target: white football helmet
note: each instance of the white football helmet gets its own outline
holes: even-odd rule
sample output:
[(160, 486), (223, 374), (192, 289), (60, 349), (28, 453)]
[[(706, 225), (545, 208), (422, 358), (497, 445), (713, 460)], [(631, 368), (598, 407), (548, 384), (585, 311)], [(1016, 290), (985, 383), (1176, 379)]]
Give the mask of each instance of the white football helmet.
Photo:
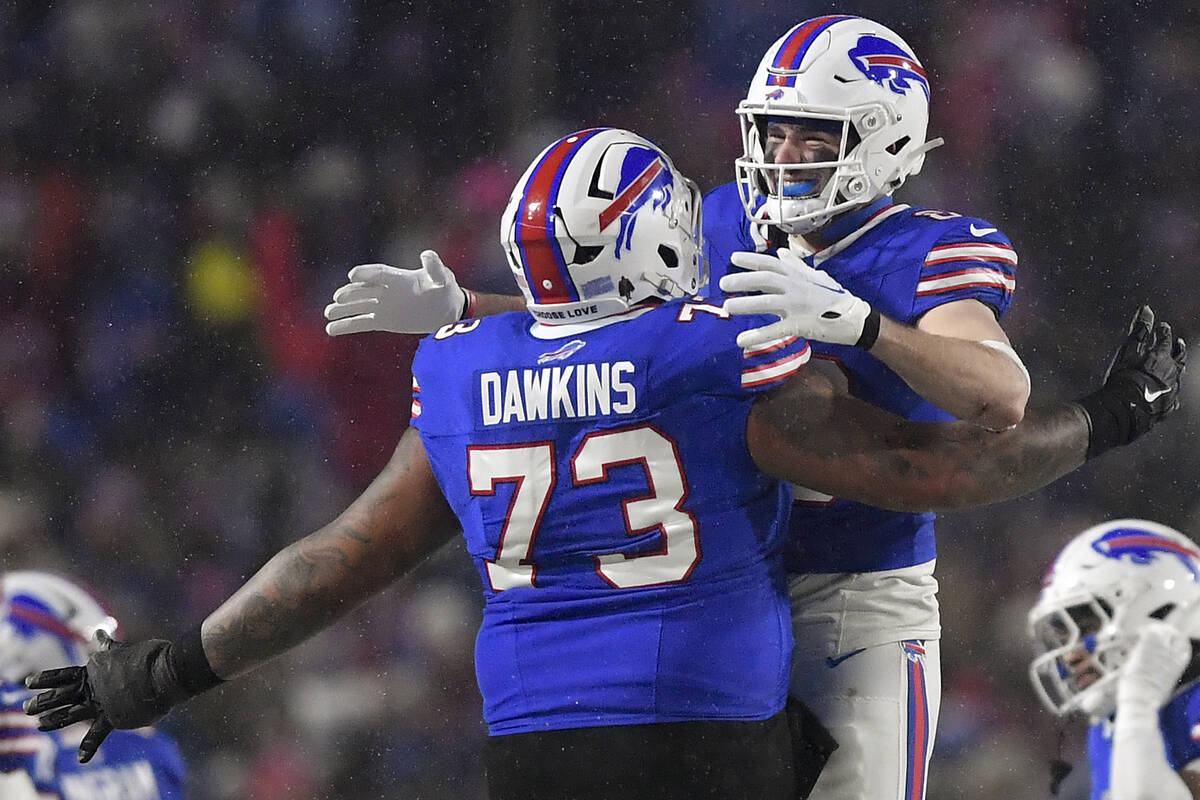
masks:
[(1115, 682), (1142, 626), (1151, 619), (1163, 620), (1195, 639), (1200, 633), (1195, 628), (1200, 607), (1200, 547), (1178, 531), (1154, 522), (1124, 518), (1095, 526), (1078, 535), (1062, 550), (1046, 576), (1040, 598), (1028, 616), (1029, 632), (1039, 653), (1030, 665), (1030, 678), (1043, 704), (1057, 716), (1079, 711), (1094, 717), (1105, 717), (1115, 709)]
[(11, 571), (0, 574), (0, 680), (17, 684), (31, 673), (43, 669), (82, 664), (98, 648), (94, 633), (101, 629), (115, 637), (119, 628), (117, 620), (88, 592), (59, 576), (38, 571)]
[(643, 300), (694, 295), (707, 281), (700, 229), (701, 198), (698, 186), (677, 171), (668, 156), (646, 139), (623, 129), (595, 128), (573, 133), (548, 146), (530, 165), (514, 189), (500, 224), (500, 239), (531, 314), (541, 322), (556, 323), (587, 320), (624, 312)]
[[(926, 141), (929, 106), (929, 87), (924, 68), (902, 38), (882, 24), (854, 16), (831, 15), (811, 19), (794, 27), (768, 49), (737, 112), (741, 122), (744, 152), (735, 164), (742, 201), (751, 220), (768, 221), (788, 233), (803, 234), (822, 228), (836, 215), (871, 202), (896, 190), (908, 176), (919, 173), (927, 151), (943, 143), (941, 139)], [(768, 121), (786, 122), (793, 119), (806, 120), (841, 133), (841, 146), (836, 160), (813, 163), (769, 163), (766, 138)], [(821, 178), (832, 173), (822, 186)]]

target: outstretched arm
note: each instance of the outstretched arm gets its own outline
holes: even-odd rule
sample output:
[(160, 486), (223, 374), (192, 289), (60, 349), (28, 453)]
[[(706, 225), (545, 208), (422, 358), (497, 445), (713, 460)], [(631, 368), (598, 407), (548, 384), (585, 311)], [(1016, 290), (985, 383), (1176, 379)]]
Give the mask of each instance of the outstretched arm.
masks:
[(420, 253), (421, 267), (417, 269), (402, 269), (382, 264), (357, 265), (348, 274), (349, 282), (337, 290), (324, 313), (328, 321), (326, 331), (331, 336), (374, 331), (425, 335), (461, 319), (488, 316), (524, 308), (523, 298), (513, 296), (476, 293), (460, 287), (452, 271), (445, 266), (435, 251), (427, 250)]
[(82, 720), (94, 720), (79, 749), (80, 761), (88, 761), (113, 728), (137, 728), (153, 723), (177, 704), (266, 661), (321, 630), (415, 566), (453, 535), (458, 525), (435, 480), (417, 432), (408, 429), (385, 469), (356, 501), (334, 521), (281, 551), (195, 630), (174, 641), (150, 640), (128, 644), (105, 641), (105, 648), (90, 657), (86, 666), (41, 671), (27, 678), (29, 688), (45, 690), (25, 703), (26, 714), (40, 715), (39, 730), (53, 730)]
[(215, 673), (223, 679), (234, 678), (315, 634), (413, 568), (454, 534), (458, 525), (433, 476), (419, 436), (411, 427), (403, 436), (387, 466), (368, 488), (334, 521), (282, 550), (205, 620), (202, 626), (203, 649)]
[(913, 423), (835, 390), (829, 382), (806, 370), (756, 403), (748, 421), (747, 436), (752, 457), (765, 472), (831, 495), (846, 497), (880, 507), (904, 511), (947, 510), (1002, 501), (1042, 487), (1108, 449), (1134, 441), (1179, 405), (1178, 390), (1187, 355), (1183, 341), (1173, 338), (1167, 323), (1155, 324), (1151, 309), (1140, 309), (1099, 390), (1075, 403), (1060, 403), (1030, 409), (1017, 427), (998, 433), (965, 423)]
[(996, 433), (970, 423), (913, 423), (834, 389), (826, 380), (803, 372), (756, 404), (748, 422), (747, 436), (752, 457), (763, 471), (818, 491), (863, 502), (873, 506), (902, 511), (942, 511), (1002, 501), (1033, 491), (1076, 469), (1086, 459), (1089, 437), (1088, 418), (1079, 404), (1063, 403), (1028, 410), (1021, 424), (1007, 431)]

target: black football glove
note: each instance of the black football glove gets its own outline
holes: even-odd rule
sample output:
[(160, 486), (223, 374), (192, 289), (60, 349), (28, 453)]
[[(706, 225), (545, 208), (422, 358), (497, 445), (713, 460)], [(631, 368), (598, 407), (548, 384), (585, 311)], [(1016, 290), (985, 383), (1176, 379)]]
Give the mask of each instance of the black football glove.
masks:
[(86, 665), (38, 671), (25, 680), (27, 688), (45, 690), (26, 701), (24, 708), (27, 715), (40, 715), (38, 729), (42, 731), (56, 730), (81, 721), (92, 720), (92, 725), (79, 746), (78, 757), (81, 764), (89, 761), (106, 737), (115, 729), (135, 729), (155, 723), (174, 706), (220, 682), (199, 650), (201, 663), (198, 670), (194, 654), (190, 657), (179, 652), (199, 647), (198, 628), (193, 641), (182, 645), (164, 640), (149, 640), (129, 644), (116, 642), (103, 631), (96, 633), (102, 649), (90, 656)]
[(1149, 306), (1142, 306), (1135, 315), (1126, 338), (1115, 355), (1100, 389), (1076, 402), (1087, 412), (1090, 424), (1090, 433), (1087, 457), (1092, 458), (1114, 447), (1130, 443), (1148, 431), (1180, 405), (1179, 389), (1186, 362), (1186, 344), (1181, 338), (1173, 338), (1170, 325), (1160, 321), (1156, 325), (1153, 312)]

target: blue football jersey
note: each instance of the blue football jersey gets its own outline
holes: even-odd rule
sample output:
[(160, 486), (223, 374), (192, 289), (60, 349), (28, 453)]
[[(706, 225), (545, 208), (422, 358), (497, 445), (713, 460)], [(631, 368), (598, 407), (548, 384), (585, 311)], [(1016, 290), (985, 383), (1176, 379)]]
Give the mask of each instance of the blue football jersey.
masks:
[(757, 395), (778, 385), (808, 361), (808, 344), (796, 338), (745, 352), (734, 342), (739, 332), (767, 322), (766, 318), (730, 318), (717, 303), (677, 300), (600, 325), (544, 326), (519, 311), (450, 325), (422, 341), (414, 361), (414, 418), (437, 480), (454, 509), (483, 583), (485, 607), (476, 650), (477, 673), (489, 730), (495, 735), (539, 730), (676, 721), (765, 719), (783, 708), (788, 682), (791, 630), (781, 555), (791, 487), (757, 471), (745, 441), (746, 418)]
[(20, 685), (4, 683), (0, 685), (0, 772), (25, 770), (41, 796), (65, 800), (94, 800), (98, 798), (120, 798), (124, 800), (182, 800), (185, 796), (185, 765), (176, 745), (162, 732), (152, 728), (133, 731), (118, 730), (111, 733), (88, 764), (78, 764), (76, 752), (85, 727), (75, 726), (69, 729), (43, 733), (36, 730), (37, 720), (23, 713), (22, 703), (33, 694)]
[[(805, 260), (826, 272), (889, 318), (913, 325), (924, 313), (941, 304), (971, 298), (990, 306), (999, 318), (1007, 312), (1015, 284), (1016, 255), (1008, 239), (995, 227), (978, 218), (893, 203), (889, 197), (838, 219), (827, 231), (834, 244)], [(789, 573), (863, 572), (900, 568), (926, 562), (936, 556), (933, 527), (934, 515), (892, 512), (797, 488), (786, 558)], [(861, 348), (812, 341), (814, 356), (835, 362), (846, 376), (852, 395), (906, 418), (923, 422), (947, 421), (953, 417), (919, 397), (895, 372)], [(704, 198), (703, 215), (705, 246), (712, 274), (712, 287), (733, 267), (729, 261), (733, 252), (766, 248), (761, 238), (757, 244), (734, 183), (715, 188)]]
[[(1174, 769), (1178, 771), (1200, 758), (1200, 682), (1192, 684), (1172, 698), (1159, 714), (1160, 726), (1168, 763)], [(1112, 720), (1106, 719), (1090, 726), (1088, 740), (1088, 755), (1091, 778), (1091, 800), (1104, 800), (1111, 782), (1112, 746)]]

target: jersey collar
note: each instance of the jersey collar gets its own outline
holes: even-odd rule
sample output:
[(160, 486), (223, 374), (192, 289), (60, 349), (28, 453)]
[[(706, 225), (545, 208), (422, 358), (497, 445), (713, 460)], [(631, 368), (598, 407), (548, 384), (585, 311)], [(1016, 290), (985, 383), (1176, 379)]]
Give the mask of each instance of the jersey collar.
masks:
[(810, 255), (814, 266), (843, 251), (864, 235), (892, 216), (911, 207), (906, 204), (894, 204), (891, 197), (887, 196), (879, 199), (865, 207), (858, 209), (835, 221), (827, 230), (827, 236), (833, 243)]

